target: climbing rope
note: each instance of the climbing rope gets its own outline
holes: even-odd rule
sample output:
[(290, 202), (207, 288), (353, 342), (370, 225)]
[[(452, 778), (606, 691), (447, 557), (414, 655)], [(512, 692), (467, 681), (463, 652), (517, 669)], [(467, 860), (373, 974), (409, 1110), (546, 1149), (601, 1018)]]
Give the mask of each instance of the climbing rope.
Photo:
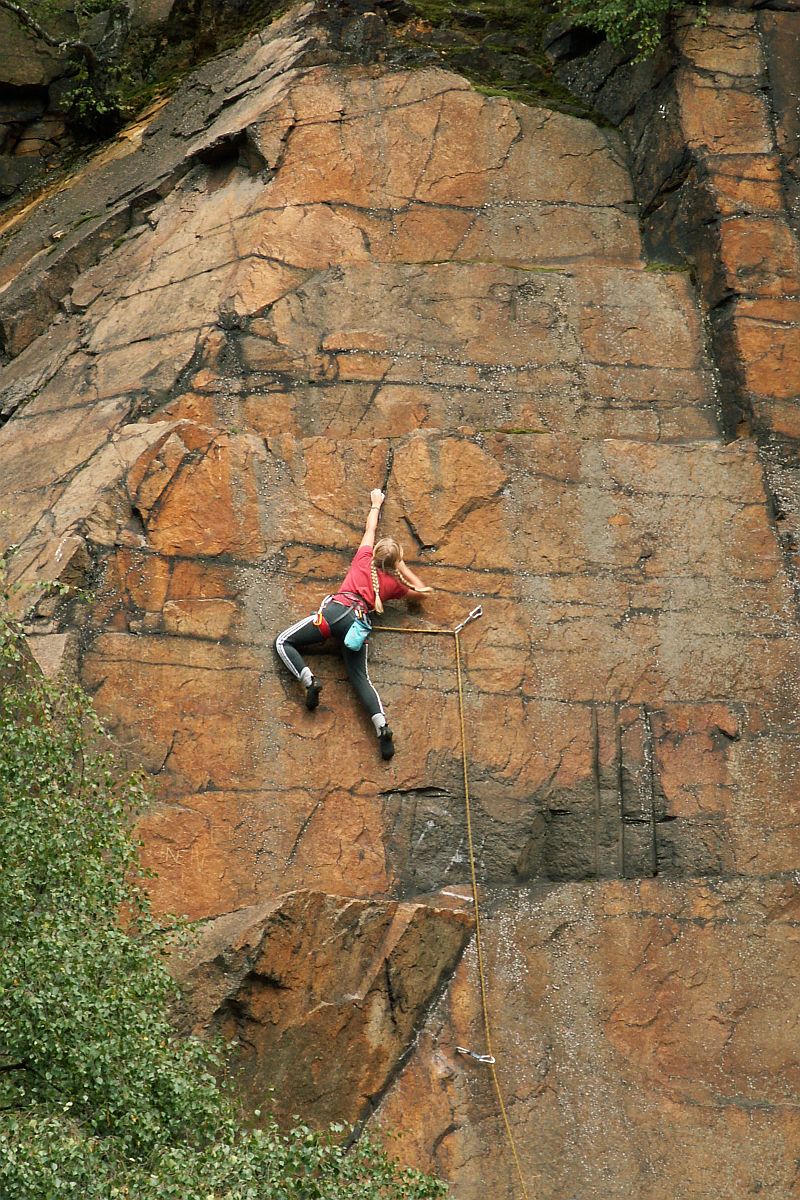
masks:
[(486, 1054), (478, 1054), (464, 1047), (456, 1047), (457, 1052), (489, 1067), (500, 1112), (524, 1200), (529, 1199), (516, 1143), (509, 1119), (497, 1070), (497, 1062), (493, 1050), (486, 970), (484, 955), (472, 822), (464, 705), (464, 697), (460, 635), (465, 626), (483, 615), (482, 606), (478, 606), (454, 629), (375, 625), (375, 631), (453, 636), (455, 649), (465, 815), (475, 927), (475, 938), (482, 1016), (486, 1049)]

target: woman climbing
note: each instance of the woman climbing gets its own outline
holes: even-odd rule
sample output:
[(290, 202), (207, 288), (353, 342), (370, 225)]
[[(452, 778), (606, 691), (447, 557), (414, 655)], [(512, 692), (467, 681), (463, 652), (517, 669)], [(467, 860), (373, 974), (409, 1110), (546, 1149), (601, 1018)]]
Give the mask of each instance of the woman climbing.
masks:
[(371, 611), (383, 613), (383, 602), (413, 594), (424, 594), (432, 592), (404, 562), (402, 546), (393, 538), (382, 538), (376, 543), (375, 538), (380, 512), (385, 496), (379, 488), (370, 493), (371, 504), (363, 537), (346, 576), (339, 590), (323, 599), (319, 611), (294, 624), (278, 635), (274, 645), (280, 658), (306, 689), (305, 706), (312, 711), (318, 706), (321, 686), (301, 657), (300, 649), (321, 646), (329, 637), (334, 639), (341, 650), (349, 679), (370, 716), (378, 737), (382, 757), (388, 761), (394, 754), (393, 738), (379, 697), (368, 676), (365, 619)]

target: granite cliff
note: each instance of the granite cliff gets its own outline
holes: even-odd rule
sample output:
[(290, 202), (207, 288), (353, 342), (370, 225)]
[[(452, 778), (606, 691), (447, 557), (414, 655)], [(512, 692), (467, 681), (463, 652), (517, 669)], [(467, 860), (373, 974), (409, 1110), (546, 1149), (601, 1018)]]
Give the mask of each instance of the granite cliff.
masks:
[(398, 532), (437, 593), (409, 622), (453, 626), (480, 602), (485, 616), (463, 633), (469, 762), (498, 1068), (531, 1194), (554, 1199), (797, 1196), (798, 798), (796, 523), (800, 300), (790, 71), (771, 66), (770, 29), (797, 37), (797, 15), (718, 8), (702, 29), (686, 22), (655, 67), (601, 61), (567, 39), (557, 51), (574, 86), (600, 108), (598, 79), (616, 81), (616, 128), (478, 93), (455, 74), (347, 61), (308, 4), (190, 76), (168, 103), (1, 227), (0, 517), (16, 581), (77, 584), (77, 599), (17, 592), (39, 662), (81, 679), (126, 754), (152, 774), (155, 803), (140, 825), (156, 906), (203, 921), (200, 943), (179, 968), (189, 987), (185, 1023), (235, 1037), (242, 1089), (255, 1098), (274, 1085), (281, 1112), (393, 1123), (406, 1159), (444, 1174), (459, 1199), (518, 1194), (487, 1071), (454, 1051), (483, 1046), (463, 824), (461, 756), (451, 643), (389, 632), (374, 638), (370, 669), (390, 712), (399, 754), (384, 765), (334, 656), (321, 660), (323, 706), (310, 715), (272, 657), (272, 637), (342, 577), (365, 515), (364, 496), (389, 473), (384, 527)]

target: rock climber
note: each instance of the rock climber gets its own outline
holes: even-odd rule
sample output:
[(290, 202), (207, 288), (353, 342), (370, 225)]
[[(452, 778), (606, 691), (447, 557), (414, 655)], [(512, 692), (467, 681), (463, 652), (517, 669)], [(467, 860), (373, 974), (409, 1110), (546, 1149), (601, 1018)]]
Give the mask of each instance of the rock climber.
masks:
[(375, 727), (382, 758), (388, 761), (394, 754), (394, 742), (381, 701), (368, 675), (367, 662), (367, 635), (371, 627), (368, 618), (370, 612), (383, 613), (383, 601), (433, 592), (405, 563), (402, 546), (393, 538), (383, 537), (375, 541), (380, 512), (386, 495), (377, 487), (370, 492), (371, 505), (362, 539), (340, 588), (323, 599), (318, 612), (302, 619), (279, 634), (274, 646), (282, 661), (305, 688), (305, 704), (310, 711), (318, 707), (321, 685), (303, 660), (300, 650), (320, 646), (329, 638), (333, 639), (341, 651), (349, 679)]

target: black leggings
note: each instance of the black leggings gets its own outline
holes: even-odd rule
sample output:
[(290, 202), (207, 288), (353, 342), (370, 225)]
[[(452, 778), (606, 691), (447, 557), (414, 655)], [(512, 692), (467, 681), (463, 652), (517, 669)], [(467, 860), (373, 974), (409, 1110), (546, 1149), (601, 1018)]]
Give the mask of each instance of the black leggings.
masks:
[[(355, 617), (354, 609), (335, 601), (328, 601), (323, 607), (323, 615), (331, 628), (331, 635), (341, 651), (349, 679), (363, 705), (371, 717), (385, 713), (377, 692), (369, 679), (367, 664), (367, 642), (357, 651), (351, 650), (342, 643)], [(278, 635), (275, 642), (275, 648), (280, 658), (296, 678), (300, 679), (300, 673), (307, 666), (298, 650), (320, 646), (327, 640), (314, 621), (316, 614), (312, 614), (291, 626)]]

